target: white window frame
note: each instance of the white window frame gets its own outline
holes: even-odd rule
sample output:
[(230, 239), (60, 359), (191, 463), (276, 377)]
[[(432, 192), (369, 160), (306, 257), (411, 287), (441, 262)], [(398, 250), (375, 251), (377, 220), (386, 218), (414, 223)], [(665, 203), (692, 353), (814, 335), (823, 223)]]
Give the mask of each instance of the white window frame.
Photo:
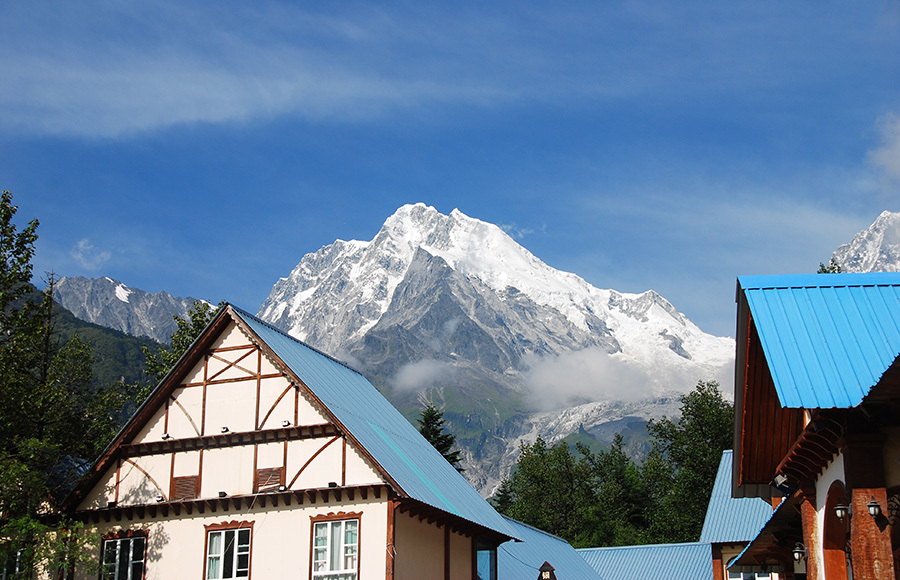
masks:
[[(100, 580), (112, 580), (119, 578), (122, 566), (126, 567), (125, 579), (130, 580), (140, 580), (144, 579), (147, 544), (147, 534), (136, 534), (132, 536), (104, 538), (101, 548), (101, 555)], [(108, 548), (112, 544), (116, 545), (113, 560), (107, 562)], [(134, 546), (137, 541), (141, 541), (142, 547), (138, 558), (134, 557)], [(135, 564), (139, 564), (139, 573), (135, 574)]]
[[(250, 578), (250, 552), (252, 540), (252, 526), (243, 526), (230, 528), (219, 528), (207, 531), (204, 576), (207, 580), (222, 580), (236, 578)], [(226, 562), (230, 557), (230, 570), (226, 571)]]
[[(357, 580), (359, 572), (360, 524), (359, 517), (342, 519), (321, 519), (312, 521), (311, 558), (312, 580)], [(348, 538), (354, 538), (355, 542), (347, 542)]]

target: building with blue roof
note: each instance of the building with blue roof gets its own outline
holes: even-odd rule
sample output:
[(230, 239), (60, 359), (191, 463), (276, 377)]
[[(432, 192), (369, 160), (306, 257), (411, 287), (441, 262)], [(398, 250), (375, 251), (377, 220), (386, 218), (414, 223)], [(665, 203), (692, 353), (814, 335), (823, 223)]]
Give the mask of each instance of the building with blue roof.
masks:
[(538, 578), (541, 566), (546, 563), (553, 567), (554, 573), (559, 580), (573, 579), (584, 580), (605, 580), (579, 554), (574, 548), (563, 539), (508, 517), (503, 516), (521, 541), (510, 541), (500, 545), (497, 552), (498, 558), (499, 580), (530, 580)]
[(713, 580), (713, 569), (710, 544), (698, 542), (693, 543), (661, 544), (615, 547), (587, 548), (577, 550), (583, 559), (605, 580), (641, 580), (656, 579), (679, 580)]
[[(498, 577), (498, 545), (525, 538), (532, 555), (561, 560), (566, 546), (500, 516), (360, 373), (233, 306), (224, 306), (93, 465), (63, 506), (70, 516), (85, 523), (102, 538), (92, 549), (103, 578), (313, 578), (319, 580), (415, 579), (494, 580)], [(73, 578), (95, 578), (92, 570), (75, 568)], [(564, 571), (582, 562), (576, 560), (555, 563)], [(520, 548), (504, 548), (499, 564)]]
[(894, 558), (900, 547), (900, 537), (893, 524), (900, 512), (900, 325), (900, 273), (739, 276), (737, 286), (737, 343), (735, 373), (735, 429), (732, 492), (737, 497), (786, 498), (728, 570), (781, 570), (784, 575), (828, 580), (894, 578), (900, 568)]

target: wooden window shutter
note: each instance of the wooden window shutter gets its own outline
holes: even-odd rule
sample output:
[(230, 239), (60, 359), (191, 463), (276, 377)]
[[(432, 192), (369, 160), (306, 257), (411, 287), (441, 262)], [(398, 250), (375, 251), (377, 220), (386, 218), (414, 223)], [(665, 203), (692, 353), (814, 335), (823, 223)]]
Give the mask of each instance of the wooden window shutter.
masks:
[(256, 483), (255, 490), (257, 492), (269, 489), (276, 488), (284, 483), (283, 476), (283, 467), (274, 467), (272, 468), (262, 468), (256, 470)]
[(199, 476), (184, 476), (172, 478), (171, 492), (170, 496), (172, 500), (181, 500), (194, 499), (199, 496)]

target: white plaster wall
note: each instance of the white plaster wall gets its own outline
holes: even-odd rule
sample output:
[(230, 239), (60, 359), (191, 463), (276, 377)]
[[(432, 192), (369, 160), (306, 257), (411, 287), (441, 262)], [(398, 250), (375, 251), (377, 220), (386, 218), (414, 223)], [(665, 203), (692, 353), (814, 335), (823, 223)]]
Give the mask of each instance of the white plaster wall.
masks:
[[(121, 528), (149, 530), (146, 575), (147, 580), (166, 580), (204, 577), (206, 525), (227, 522), (253, 521), (253, 531), (251, 546), (251, 577), (259, 579), (280, 578), (308, 578), (310, 565), (311, 516), (342, 512), (362, 512), (360, 519), (360, 580), (383, 579), (386, 565), (387, 523), (387, 504), (381, 500), (373, 500), (320, 505), (286, 506), (259, 508), (241, 512), (223, 511), (190, 516), (182, 512), (182, 516), (153, 520), (137, 520), (102, 524), (95, 529), (102, 535)], [(75, 571), (77, 580), (97, 579), (96, 572), (82, 568)], [(93, 560), (100, 561), (100, 545), (91, 549)]]
[(253, 445), (245, 445), (225, 448), (204, 450), (203, 460), (200, 497), (207, 498), (217, 497), (219, 491), (223, 491), (230, 495), (242, 495), (252, 493), (254, 470)]
[[(825, 526), (825, 515), (828, 492), (831, 485), (836, 481), (846, 482), (843, 454), (839, 452), (834, 459), (825, 469), (816, 482), (816, 502), (817, 510), (816, 519), (817, 523), (816, 540), (817, 560), (820, 564), (818, 567), (818, 580), (824, 580), (824, 566), (823, 537)], [(807, 546), (808, 551), (811, 548)]]

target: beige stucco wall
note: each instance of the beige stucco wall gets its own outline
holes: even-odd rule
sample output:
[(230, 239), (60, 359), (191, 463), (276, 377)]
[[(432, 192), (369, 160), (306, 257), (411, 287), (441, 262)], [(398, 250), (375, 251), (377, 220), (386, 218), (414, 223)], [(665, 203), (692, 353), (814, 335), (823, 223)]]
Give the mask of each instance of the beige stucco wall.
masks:
[[(360, 512), (360, 580), (384, 579), (386, 565), (387, 523), (387, 502), (370, 497), (368, 501), (353, 501), (337, 502), (325, 505), (284, 506), (252, 509), (243, 511), (219, 510), (215, 513), (186, 515), (184, 511), (180, 517), (163, 518), (155, 521), (137, 519), (100, 525), (97, 529), (103, 535), (121, 529), (140, 529), (149, 531), (146, 565), (146, 579), (151, 580), (166, 580), (204, 577), (206, 525), (227, 522), (253, 522), (251, 545), (251, 577), (259, 579), (282, 578), (308, 578), (310, 566), (311, 516), (345, 512)], [(97, 574), (84, 568), (76, 571), (76, 578), (80, 580), (95, 579)], [(95, 546), (92, 551), (97, 562), (100, 556), (100, 546)]]
[[(398, 514), (395, 521), (396, 535), (395, 580), (435, 579), (444, 577), (445, 532), (444, 528), (405, 514)], [(450, 533), (450, 574), (452, 579), (472, 580), (472, 539), (455, 533)]]

